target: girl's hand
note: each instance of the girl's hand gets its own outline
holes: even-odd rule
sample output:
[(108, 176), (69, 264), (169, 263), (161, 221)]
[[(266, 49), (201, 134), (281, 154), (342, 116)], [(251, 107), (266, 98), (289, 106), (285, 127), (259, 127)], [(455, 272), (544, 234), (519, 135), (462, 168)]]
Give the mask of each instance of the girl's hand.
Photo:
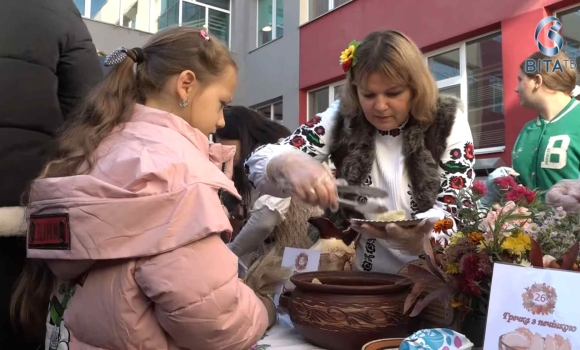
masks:
[(367, 224), (352, 223), (351, 227), (358, 232), (369, 236), (387, 241), (393, 249), (401, 250), (411, 255), (418, 255), (422, 253), (425, 239), (429, 239), (434, 225), (437, 221), (436, 217), (423, 220), (418, 226), (410, 227), (402, 227), (396, 224), (388, 224), (384, 230)]

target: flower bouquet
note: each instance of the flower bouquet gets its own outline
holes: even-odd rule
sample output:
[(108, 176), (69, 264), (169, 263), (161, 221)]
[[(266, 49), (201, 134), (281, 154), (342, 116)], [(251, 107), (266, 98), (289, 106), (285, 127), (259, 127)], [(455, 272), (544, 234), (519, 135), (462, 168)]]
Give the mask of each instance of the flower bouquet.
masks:
[[(417, 266), (409, 266), (409, 273), (416, 281), (414, 288), (407, 300), (405, 307), (411, 316), (416, 316), (434, 300), (451, 296), (451, 305), (464, 315), (473, 315), (486, 316), (491, 287), (493, 263), (502, 262), (525, 266), (578, 268), (578, 239), (580, 230), (578, 216), (567, 213), (560, 208), (552, 208), (541, 201), (541, 194), (517, 184), (511, 176), (495, 179), (494, 188), (488, 189), (484, 183), (476, 181), (470, 190), (462, 190), (452, 200), (457, 207), (450, 218), (437, 222), (433, 228), (436, 233), (445, 233), (439, 241), (433, 239), (425, 244), (425, 260), (429, 271)], [(487, 194), (488, 190), (499, 191), (501, 199), (489, 208), (479, 205), (481, 199)], [(436, 282), (441, 282), (440, 287), (425, 295), (426, 288)]]

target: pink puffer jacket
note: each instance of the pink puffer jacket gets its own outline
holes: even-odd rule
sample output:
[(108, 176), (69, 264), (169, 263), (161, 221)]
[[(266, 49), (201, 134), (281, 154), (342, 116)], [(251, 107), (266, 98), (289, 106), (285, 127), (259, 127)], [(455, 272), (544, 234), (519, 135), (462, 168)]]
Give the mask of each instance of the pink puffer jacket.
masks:
[(137, 104), (131, 120), (104, 140), (97, 150), (97, 162), (90, 174), (37, 180), (32, 187), (27, 215), (30, 227), (28, 235), (28, 257), (46, 259), (58, 279), (52, 303), (52, 311), (62, 315), (62, 322), (48, 316), (46, 350), (51, 345), (58, 349), (107, 349), (111, 350), (154, 349), (250, 349), (264, 333), (268, 322), (266, 309), (253, 291), (237, 279), (237, 259), (220, 239), (219, 232), (232, 230), (217, 193), (221, 189), (238, 196), (232, 182), (221, 170), (231, 174), (234, 148), (215, 144), (210, 146), (203, 134), (172, 114)]

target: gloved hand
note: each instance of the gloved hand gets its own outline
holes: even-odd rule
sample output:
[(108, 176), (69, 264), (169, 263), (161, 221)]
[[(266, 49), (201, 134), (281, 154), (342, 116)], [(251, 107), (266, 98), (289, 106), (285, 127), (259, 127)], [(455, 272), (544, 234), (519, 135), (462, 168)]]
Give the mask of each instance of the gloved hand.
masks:
[(563, 180), (554, 185), (546, 194), (546, 202), (555, 207), (562, 207), (566, 211), (576, 213), (580, 211), (580, 180)]
[(495, 170), (489, 175), (485, 181), (485, 185), (487, 189), (487, 193), (485, 196), (478, 200), (477, 204), (479, 208), (490, 208), (493, 204), (498, 202), (501, 198), (501, 194), (498, 188), (495, 184), (495, 180), (502, 177), (511, 176), (519, 176), (519, 174), (513, 169), (509, 167), (500, 167)]
[(267, 174), (270, 180), (274, 181), (282, 190), (290, 192), (293, 197), (313, 206), (319, 206), (323, 208), (330, 208), (334, 211), (338, 211), (338, 198), (335, 179), (327, 168), (313, 158), (298, 150), (297, 151), (278, 155), (271, 159), (267, 167)]
[(393, 249), (401, 250), (411, 255), (418, 255), (422, 253), (425, 239), (430, 239), (430, 235), (436, 222), (438, 221), (437, 218), (430, 218), (422, 221), (419, 225), (412, 227), (402, 227), (396, 224), (388, 224), (384, 230), (367, 224), (361, 224), (354, 222), (350, 226), (358, 232), (369, 236), (387, 241)]

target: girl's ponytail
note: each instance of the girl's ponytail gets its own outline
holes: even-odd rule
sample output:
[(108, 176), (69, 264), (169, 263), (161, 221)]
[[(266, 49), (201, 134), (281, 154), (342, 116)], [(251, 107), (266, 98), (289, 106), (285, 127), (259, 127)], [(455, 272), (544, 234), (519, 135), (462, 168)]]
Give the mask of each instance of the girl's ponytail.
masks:
[(54, 158), (46, 166), (40, 177), (52, 177), (69, 176), (75, 174), (80, 170), (91, 170), (94, 162), (91, 156), (102, 140), (116, 127), (129, 119), (133, 108), (137, 100), (137, 80), (134, 70), (134, 63), (132, 59), (125, 59), (114, 68), (105, 79), (89, 94), (81, 105), (76, 116), (61, 135)]

